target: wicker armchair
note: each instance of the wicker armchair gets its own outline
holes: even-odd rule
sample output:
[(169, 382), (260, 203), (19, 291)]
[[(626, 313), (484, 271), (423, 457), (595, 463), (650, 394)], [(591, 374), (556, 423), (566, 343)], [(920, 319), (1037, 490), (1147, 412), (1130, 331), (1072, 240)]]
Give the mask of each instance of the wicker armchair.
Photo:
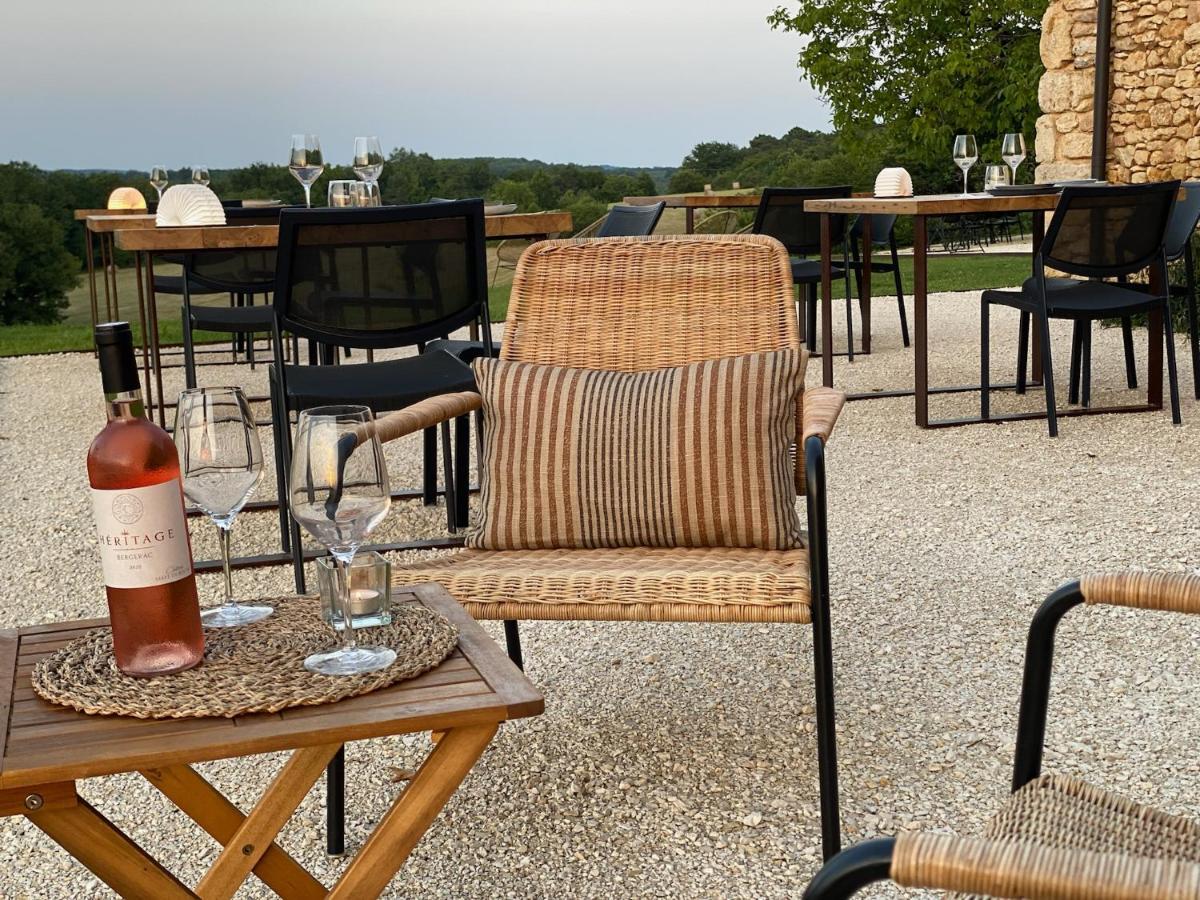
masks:
[(808, 900), (841, 900), (874, 881), (889, 879), (903, 886), (963, 892), (972, 896), (1064, 900), (1171, 900), (1200, 898), (1200, 823), (1141, 805), (1071, 777), (1041, 773), (1041, 768), (1055, 631), (1065, 612), (1082, 603), (1200, 614), (1200, 577), (1132, 572), (1086, 578), (1067, 584), (1048, 597), (1035, 616), (1029, 632), (1017, 738), (1012, 795), (990, 821), (982, 838), (964, 838), (946, 834), (914, 833), (868, 841), (843, 851), (823, 868), (803, 895)]
[[(780, 551), (722, 548), (495, 551), (471, 550), (395, 568), (400, 582), (439, 581), (477, 618), (504, 621), (510, 657), (522, 664), (517, 619), (706, 622), (768, 622), (810, 624), (813, 629), (823, 848), (830, 857), (840, 846), (830, 636), (824, 447), (845, 398), (830, 388), (803, 391), (797, 408), (795, 485), (807, 501), (808, 540), (805, 548)], [(596, 240), (555, 240), (533, 245), (519, 261), (501, 350), (503, 359), (572, 367), (638, 371), (677, 366), (713, 358), (800, 347), (789, 258), (782, 244), (765, 236), (678, 236)], [(376, 429), (387, 441), (479, 407), (478, 394), (438, 396), (378, 420)]]

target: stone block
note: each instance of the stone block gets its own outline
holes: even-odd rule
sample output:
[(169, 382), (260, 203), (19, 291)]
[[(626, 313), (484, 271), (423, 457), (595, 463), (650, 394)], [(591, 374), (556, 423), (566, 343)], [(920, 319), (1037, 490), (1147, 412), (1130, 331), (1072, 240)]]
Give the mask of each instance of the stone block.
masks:
[(1039, 106), (1043, 112), (1051, 113), (1066, 111), (1071, 105), (1072, 77), (1071, 73), (1060, 70), (1048, 70), (1042, 76), (1039, 83)]
[(1052, 2), (1043, 17), (1040, 45), (1040, 56), (1045, 67), (1049, 70), (1068, 63), (1072, 60), (1071, 45), (1071, 18), (1068, 12)]

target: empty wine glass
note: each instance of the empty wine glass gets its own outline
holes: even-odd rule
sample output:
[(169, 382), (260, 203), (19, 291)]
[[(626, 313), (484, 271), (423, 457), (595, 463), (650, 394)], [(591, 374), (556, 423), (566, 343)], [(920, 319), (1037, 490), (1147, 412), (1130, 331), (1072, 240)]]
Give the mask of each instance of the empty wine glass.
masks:
[(322, 175), (324, 168), (323, 157), (318, 136), (314, 134), (293, 134), (292, 139), (289, 166), (291, 172), (301, 184), (304, 190), (307, 207), (311, 208), (311, 185)]
[(1012, 172), (1012, 184), (1017, 184), (1017, 169), (1026, 157), (1026, 147), (1023, 134), (1017, 133), (1006, 133), (1002, 138), (1001, 156), (1009, 166)]
[(380, 177), (385, 160), (383, 155), (379, 138), (375, 136), (354, 138), (353, 169), (356, 175), (361, 181), (369, 183), (376, 183)]
[(953, 156), (956, 163), (963, 171), (963, 191), (964, 195), (968, 193), (968, 172), (978, 159), (978, 151), (975, 137), (971, 135), (956, 135), (953, 150)]
[(296, 521), (329, 551), (334, 560), (337, 574), (337, 600), (344, 623), (341, 647), (311, 655), (304, 661), (307, 670), (327, 675), (351, 675), (378, 670), (392, 664), (397, 654), (384, 646), (359, 646), (355, 638), (349, 591), (349, 569), (357, 550), (390, 509), (390, 490), (382, 448), (372, 426), (374, 420), (369, 408), (362, 406), (326, 406), (304, 410), (300, 415), (292, 457), (288, 488), (289, 509)]
[(219, 528), (224, 575), (225, 598), (224, 605), (202, 611), (200, 620), (209, 627), (230, 627), (254, 622), (271, 614), (272, 608), (266, 605), (241, 605), (233, 598), (230, 565), (230, 533), (234, 520), (263, 477), (263, 457), (253, 416), (242, 390), (236, 386), (187, 389), (180, 395), (176, 415), (174, 437), (179, 456), (184, 494), (189, 501), (208, 515)]
[(192, 167), (191, 178), (192, 182), (207, 187), (210, 183), (210, 177), (209, 170), (205, 167)]
[(169, 183), (169, 179), (168, 172), (165, 166), (153, 166), (150, 172), (149, 179), (150, 183), (155, 189), (157, 193), (159, 202), (161, 200), (163, 192)]

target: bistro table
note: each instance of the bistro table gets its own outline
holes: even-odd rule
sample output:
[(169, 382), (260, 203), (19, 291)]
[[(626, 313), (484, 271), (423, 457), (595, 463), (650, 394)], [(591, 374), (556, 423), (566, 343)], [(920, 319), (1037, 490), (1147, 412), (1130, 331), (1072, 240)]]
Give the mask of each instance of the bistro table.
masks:
[[(163, 395), (161, 353), (156, 302), (146, 302), (153, 299), (153, 259), (156, 254), (196, 252), (208, 250), (233, 250), (275, 248), (278, 238), (278, 225), (242, 225), (157, 227), (153, 215), (97, 215), (86, 218), (88, 230), (99, 234), (112, 233), (116, 248), (134, 252), (138, 292), (139, 315), (143, 326), (143, 338), (149, 335), (149, 345), (143, 349), (143, 366), (146, 376), (147, 405), (152, 410), (157, 407), (159, 424), (165, 427), (165, 399)], [(572, 230), (572, 215), (565, 210), (485, 216), (485, 236), (489, 239), (524, 238), (537, 240)], [(153, 372), (155, 392), (150, 389), (151, 368)]]
[[(0, 706), (5, 724), (0, 762), (0, 815), (26, 817), (121, 896), (147, 898), (229, 898), (252, 872), (277, 894), (289, 898), (367, 898), (379, 895), (487, 747), (503, 721), (541, 714), (544, 698), (473, 619), (437, 584), (404, 587), (397, 600), (420, 603), (446, 617), (459, 629), (459, 647), (435, 669), (398, 685), (335, 703), (239, 717), (152, 720), (121, 716), (84, 714), (43, 700), (31, 688), (30, 673), (36, 661), (83, 633), (106, 624), (106, 620), (78, 621), (0, 631)], [(274, 840), (344, 741), (431, 731), (436, 742), (428, 757), (329, 891)], [(194, 890), (189, 888), (75, 791), (77, 780), (134, 772), (139, 773), (224, 847)], [(289, 750), (293, 753), (246, 815), (193, 768), (194, 763)]]
[[(122, 216), (145, 215), (143, 210), (75, 209), (73, 218), (83, 225), (85, 258), (89, 282), (89, 293), (92, 330), (99, 323), (99, 293), (96, 286), (95, 243), (96, 234), (88, 227), (87, 220), (94, 216)], [(110, 233), (99, 235), (99, 247), (104, 279), (105, 316), (107, 320), (119, 319), (119, 307), (113, 307), (116, 296), (115, 269), (112, 265), (112, 237)], [(112, 283), (110, 290), (110, 276)]]
[(762, 197), (757, 193), (722, 194), (694, 193), (651, 196), (630, 196), (623, 199), (624, 204), (639, 206), (652, 205), (662, 201), (666, 208), (683, 208), (685, 212), (685, 233), (694, 234), (695, 210), (703, 209), (757, 208)]
[[(909, 396), (915, 397), (915, 423), (921, 428), (948, 427), (987, 421), (992, 422), (1045, 418), (1045, 411), (975, 417), (935, 420), (929, 419), (929, 394), (952, 393), (981, 390), (979, 385), (930, 388), (928, 374), (927, 219), (940, 216), (1029, 212), (1033, 214), (1032, 242), (1033, 258), (1038, 255), (1045, 231), (1045, 214), (1056, 207), (1060, 193), (1048, 193), (1000, 196), (983, 193), (880, 198), (870, 197), (806, 200), (804, 210), (821, 214), (821, 332), (822, 380), (825, 387), (834, 385), (832, 320), (831, 215), (858, 215), (862, 217), (862, 276), (861, 303), (869, 316), (871, 281), (871, 214), (913, 217), (914, 315), (914, 388), (849, 394), (851, 400)], [(1059, 416), (1162, 410), (1162, 313), (1152, 313), (1149, 318), (1148, 395), (1147, 404), (1099, 408), (1075, 408), (1058, 411)], [(1031, 361), (1033, 384), (1041, 381), (1041, 343), (1033, 339)], [(993, 385), (994, 390), (1011, 385)]]

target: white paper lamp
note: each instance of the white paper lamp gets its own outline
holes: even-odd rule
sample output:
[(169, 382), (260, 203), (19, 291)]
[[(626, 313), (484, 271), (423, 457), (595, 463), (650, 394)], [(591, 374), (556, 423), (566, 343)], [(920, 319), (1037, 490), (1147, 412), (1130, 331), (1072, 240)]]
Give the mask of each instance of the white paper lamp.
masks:
[(874, 193), (875, 197), (908, 197), (913, 195), (913, 186), (911, 177), (907, 170), (901, 167), (889, 167), (882, 170), (878, 175), (875, 182)]
[(148, 208), (145, 198), (135, 187), (118, 187), (110, 193), (106, 205), (108, 210), (139, 210), (144, 211)]
[(181, 226), (226, 225), (226, 218), (224, 209), (215, 193), (208, 187), (197, 184), (182, 184), (169, 187), (163, 194), (157, 208), (156, 219), (156, 226)]

